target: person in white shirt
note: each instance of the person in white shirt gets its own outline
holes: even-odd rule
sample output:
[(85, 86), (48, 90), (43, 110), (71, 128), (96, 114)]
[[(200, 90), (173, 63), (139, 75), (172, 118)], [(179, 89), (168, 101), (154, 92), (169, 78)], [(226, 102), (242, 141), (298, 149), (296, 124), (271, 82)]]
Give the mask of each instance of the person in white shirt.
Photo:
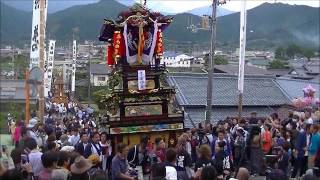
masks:
[(166, 152), (166, 161), (165, 165), (166, 171), (166, 180), (176, 180), (178, 179), (177, 174), (177, 170), (175, 169), (176, 159), (176, 155), (177, 155), (175, 150), (173, 148), (169, 148)]
[(28, 128), (27, 135), (32, 138), (36, 140), (38, 146), (41, 147), (44, 145), (43, 142), (44, 141), (40, 135), (41, 134), (37, 132), (37, 130), (38, 120), (35, 118), (33, 118), (29, 120), (29, 123), (27, 127)]
[(100, 134), (97, 132), (95, 132), (90, 135), (91, 139), (91, 141), (89, 145), (85, 148), (84, 157), (86, 157), (86, 158), (93, 154), (95, 154), (99, 156), (101, 161), (103, 158), (103, 154), (102, 150), (103, 150), (99, 142), (100, 140)]
[(305, 111), (305, 115), (306, 123), (309, 124), (313, 124), (313, 120), (311, 114), (311, 112), (307, 111)]
[(79, 142), (80, 138), (80, 136), (78, 128), (74, 128), (72, 131), (72, 134), (68, 140), (72, 146), (74, 146)]
[(29, 138), (27, 142), (27, 147), (30, 152), (28, 155), (28, 158), (29, 162), (32, 166), (33, 172), (35, 177), (37, 177), (40, 172), (44, 168), (41, 161), (41, 157), (43, 153), (38, 150), (37, 146), (37, 142), (33, 138)]
[(80, 140), (75, 146), (75, 151), (77, 152), (83, 156), (84, 156), (85, 150), (89, 144), (88, 141), (88, 133), (86, 132), (81, 132), (80, 136)]

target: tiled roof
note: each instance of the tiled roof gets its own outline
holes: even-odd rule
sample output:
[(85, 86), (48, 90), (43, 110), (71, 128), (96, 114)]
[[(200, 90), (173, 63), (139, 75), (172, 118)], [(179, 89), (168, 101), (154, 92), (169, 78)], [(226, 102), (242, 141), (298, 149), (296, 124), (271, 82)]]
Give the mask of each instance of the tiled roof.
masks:
[(291, 73), (292, 69), (267, 69), (268, 72), (276, 76), (285, 76), (289, 74), (290, 71)]
[(111, 71), (109, 67), (105, 64), (91, 64), (91, 69), (90, 67), (91, 73), (92, 74), (97, 74), (106, 75), (110, 73)]
[[(185, 122), (184, 120), (185, 127), (189, 128), (193, 128), (193, 124), (197, 127), (198, 123), (203, 122), (205, 119), (205, 108), (185, 108), (186, 115), (185, 116)], [(225, 120), (228, 117), (237, 117), (238, 113), (238, 111), (236, 107), (227, 108), (225, 107), (223, 108), (212, 108), (211, 117), (211, 121), (214, 122), (221, 120)], [(243, 107), (242, 117), (249, 117), (251, 112), (257, 112), (257, 116), (260, 117), (266, 117), (271, 114), (277, 111), (274, 110), (274, 109), (266, 107)]]
[[(215, 72), (219, 71), (223, 73), (226, 73), (232, 75), (237, 75), (238, 73), (238, 65), (228, 64), (226, 65), (216, 65), (214, 66)], [(245, 65), (245, 71), (244, 69), (245, 74), (250, 74), (267, 75), (271, 75), (272, 73), (267, 71), (267, 70), (260, 68), (252, 66)]]
[[(245, 81), (243, 99), (243, 106), (269, 106), (280, 105), (290, 103), (290, 101), (286, 95), (282, 91), (278, 84), (275, 82), (275, 78), (270, 76), (263, 76), (254, 75), (250, 76), (246, 76)], [(176, 97), (180, 105), (185, 106), (205, 106), (206, 104), (207, 74), (180, 74), (176, 73), (170, 75), (168, 80), (171, 85), (176, 87), (177, 91)], [(213, 85), (213, 97), (212, 101), (214, 106), (238, 106), (237, 80), (238, 82), (237, 76), (218, 74), (214, 74), (214, 77), (212, 81)]]
[(302, 89), (306, 87), (310, 84), (312, 87), (316, 89), (316, 92), (315, 97), (319, 97), (320, 85), (320, 83), (310, 81), (293, 79), (279, 78), (276, 80), (277, 82), (283, 90), (288, 96), (291, 99), (302, 97), (303, 97), (303, 93)]
[(165, 51), (163, 54), (164, 57), (176, 57), (177, 55), (177, 53), (173, 51)]

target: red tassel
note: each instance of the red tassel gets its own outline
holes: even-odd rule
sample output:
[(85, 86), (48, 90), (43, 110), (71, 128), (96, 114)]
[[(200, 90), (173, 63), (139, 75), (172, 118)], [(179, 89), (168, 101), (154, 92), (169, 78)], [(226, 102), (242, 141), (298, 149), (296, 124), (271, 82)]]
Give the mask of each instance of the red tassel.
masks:
[(125, 57), (126, 55), (125, 48), (126, 50), (125, 46), (125, 42), (123, 34), (121, 33), (120, 39), (119, 52), (119, 53), (121, 57)]
[(107, 47), (107, 63), (110, 67), (110, 65), (114, 65), (115, 63), (113, 55), (114, 51), (114, 49), (112, 45), (110, 44), (108, 44)]

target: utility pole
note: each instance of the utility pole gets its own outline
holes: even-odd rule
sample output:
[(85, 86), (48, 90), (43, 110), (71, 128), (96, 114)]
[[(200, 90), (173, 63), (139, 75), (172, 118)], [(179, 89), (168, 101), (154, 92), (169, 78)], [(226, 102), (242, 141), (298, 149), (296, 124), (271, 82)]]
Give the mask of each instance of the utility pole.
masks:
[[(45, 51), (44, 47), (45, 39), (45, 0), (39, 0), (40, 8), (40, 25), (39, 32), (40, 30), (39, 41), (39, 53), (40, 51), (39, 60), (39, 66), (42, 72), (42, 76), (44, 76), (44, 65)], [(44, 79), (43, 77), (39, 88), (39, 108), (38, 110), (40, 122), (43, 122), (44, 118), (45, 101), (44, 96), (44, 83), (43, 79)]]
[[(12, 50), (12, 68), (13, 76), (15, 77), (17, 77), (14, 69), (15, 53), (15, 49), (13, 47)], [(16, 79), (18, 78), (14, 78)]]
[(92, 105), (91, 104), (91, 57), (92, 59), (91, 55), (92, 49), (92, 44), (90, 44), (89, 53), (89, 68), (88, 83), (88, 106)]
[(211, 23), (211, 45), (209, 57), (208, 70), (208, 74), (207, 93), (207, 101), (205, 115), (205, 123), (208, 124), (209, 124), (211, 119), (212, 103), (212, 88), (213, 86), (212, 81), (214, 70), (214, 55), (216, 43), (216, 10), (218, 2), (217, 0), (213, 0), (212, 7)]
[(25, 123), (27, 124), (29, 123), (30, 115), (30, 97), (29, 92), (30, 94), (29, 85), (29, 71), (30, 70), (26, 69), (25, 74), (25, 97), (26, 101), (24, 102), (26, 103), (25, 108)]

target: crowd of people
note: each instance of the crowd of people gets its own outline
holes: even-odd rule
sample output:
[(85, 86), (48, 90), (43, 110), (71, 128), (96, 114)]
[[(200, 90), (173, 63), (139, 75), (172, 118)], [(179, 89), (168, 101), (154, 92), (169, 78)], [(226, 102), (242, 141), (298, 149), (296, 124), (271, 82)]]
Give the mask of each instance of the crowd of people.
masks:
[(127, 180), (140, 179), (163, 180), (187, 180), (196, 179), (200, 180), (233, 179), (245, 180), (257, 176), (263, 176), (275, 180), (303, 177), (305, 179), (320, 179), (320, 138), (319, 109), (307, 108), (303, 111), (291, 111), (287, 118), (280, 119), (276, 112), (265, 118), (259, 118), (254, 111), (247, 119), (227, 118), (213, 124), (199, 123), (198, 127), (181, 132), (175, 141), (167, 144), (168, 140), (163, 137), (150, 138), (147, 134), (141, 136), (140, 143), (132, 146), (122, 142), (114, 143), (114, 137), (99, 128), (99, 121), (91, 107), (83, 108), (72, 102), (67, 104), (47, 103), (47, 115), (43, 124), (35, 116), (26, 124), (22, 121), (18, 121), (12, 129), (12, 137), (15, 148), (9, 154), (6, 148), (1, 148), (0, 178), (8, 180), (30, 179), (39, 180), (105, 180), (109, 179), (114, 180), (122, 179)]

